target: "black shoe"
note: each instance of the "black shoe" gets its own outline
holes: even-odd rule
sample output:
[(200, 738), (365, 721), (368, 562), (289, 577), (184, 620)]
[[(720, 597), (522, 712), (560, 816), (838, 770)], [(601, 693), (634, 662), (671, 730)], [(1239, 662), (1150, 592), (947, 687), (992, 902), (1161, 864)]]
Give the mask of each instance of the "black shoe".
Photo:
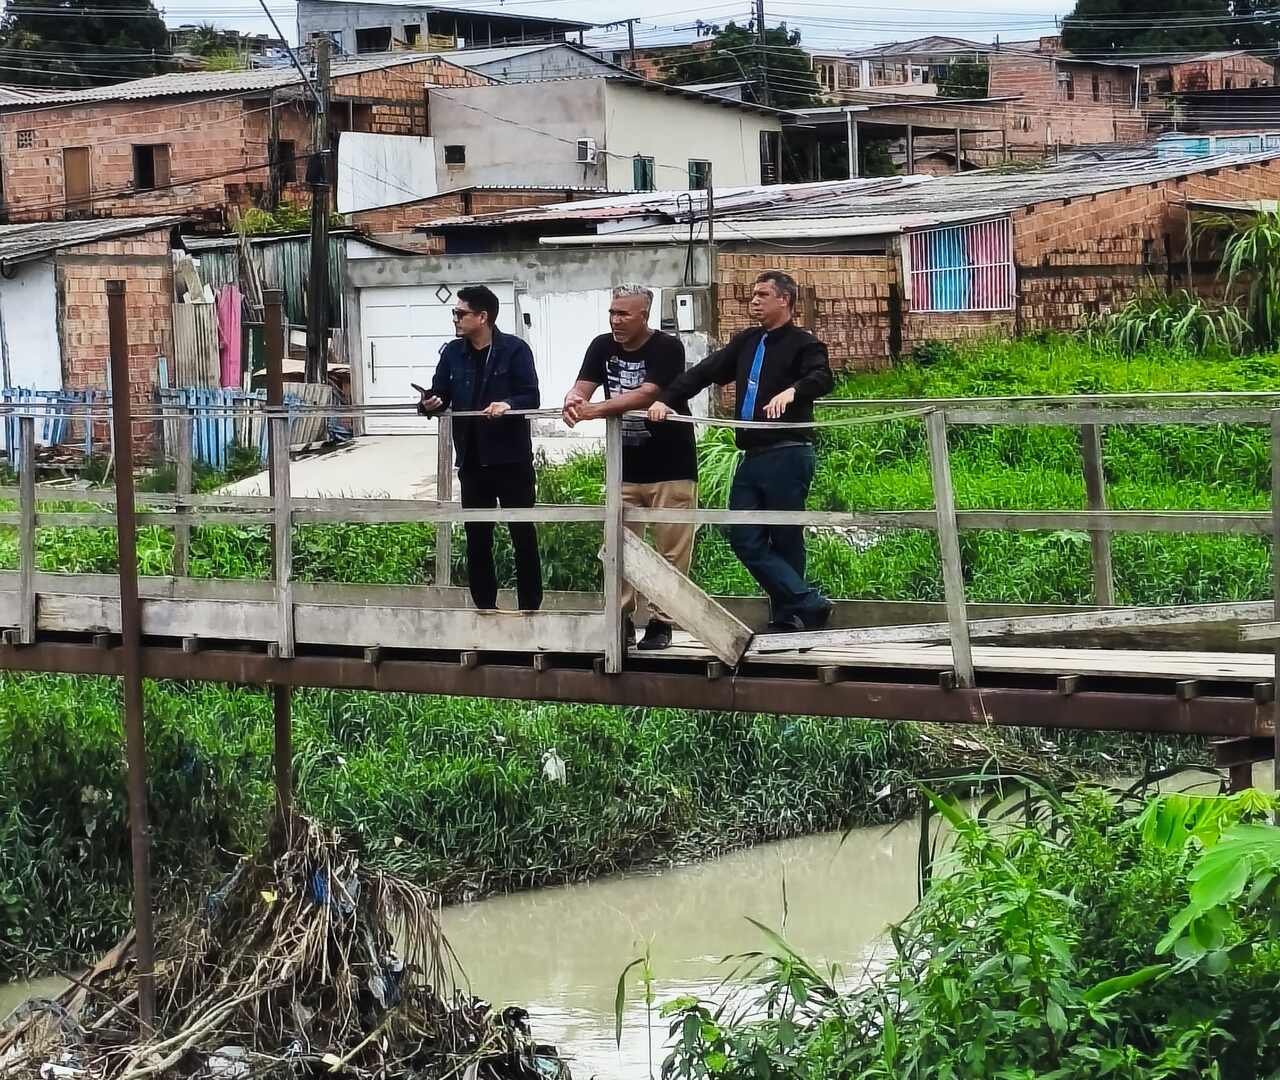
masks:
[(623, 622), (623, 640), (624, 648), (631, 648), (635, 647), (636, 641), (636, 634), (634, 624), (630, 617), (624, 617)]
[(766, 629), (768, 633), (780, 633), (803, 632), (809, 628), (799, 614), (790, 614), (769, 622)]
[(810, 630), (822, 630), (827, 626), (835, 605), (828, 599), (822, 597), (820, 606), (805, 613), (802, 618), (805, 629)]
[(644, 634), (638, 645), (639, 649), (644, 651), (659, 650), (665, 649), (670, 646), (672, 639), (672, 625), (656, 618), (651, 618), (646, 626)]

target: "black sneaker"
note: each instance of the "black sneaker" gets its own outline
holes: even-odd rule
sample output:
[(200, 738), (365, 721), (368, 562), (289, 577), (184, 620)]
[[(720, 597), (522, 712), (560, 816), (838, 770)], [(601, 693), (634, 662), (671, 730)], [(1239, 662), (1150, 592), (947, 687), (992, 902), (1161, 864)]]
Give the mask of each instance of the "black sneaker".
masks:
[(779, 633), (802, 632), (809, 628), (799, 614), (791, 614), (769, 622), (766, 629), (767, 633)]
[(821, 605), (805, 614), (802, 618), (805, 629), (810, 630), (822, 630), (827, 626), (835, 605), (828, 599), (822, 598)]
[(670, 646), (672, 639), (672, 625), (656, 618), (651, 618), (646, 626), (644, 634), (638, 645), (639, 650), (649, 651), (665, 649)]

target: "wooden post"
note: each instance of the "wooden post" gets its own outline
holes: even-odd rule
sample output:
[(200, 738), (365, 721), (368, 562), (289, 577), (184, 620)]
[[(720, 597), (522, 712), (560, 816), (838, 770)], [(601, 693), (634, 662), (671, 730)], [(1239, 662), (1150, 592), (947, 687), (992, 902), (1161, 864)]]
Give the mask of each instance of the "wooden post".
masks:
[(955, 148), (956, 166), (955, 171), (959, 175), (962, 171), (962, 129), (959, 127), (955, 127)]
[[(436, 491), (437, 500), (443, 504), (453, 501), (453, 456), (452, 418), (445, 413), (438, 419), (438, 445)], [(452, 584), (452, 522), (441, 521), (436, 524), (436, 549), (434, 582), (436, 586), (448, 586)]]
[(846, 108), (846, 119), (848, 162), (848, 177), (851, 179), (859, 177), (859, 152), (858, 129), (857, 124), (853, 117), (853, 112), (851, 108)]
[[(1104, 512), (1107, 508), (1105, 482), (1102, 455), (1102, 429), (1097, 425), (1081, 425), (1080, 434), (1088, 510)], [(1094, 600), (1099, 607), (1115, 607), (1115, 596), (1110, 531), (1099, 528), (1090, 530)]]
[(906, 128), (906, 152), (907, 156), (906, 169), (907, 175), (914, 175), (915, 167), (914, 140), (914, 132), (913, 125), (908, 124)]
[(20, 641), (25, 644), (34, 644), (36, 630), (36, 610), (37, 602), (34, 585), (36, 568), (36, 524), (34, 416), (20, 416), (18, 425), (20, 502), (19, 507), (19, 570)]
[(613, 416), (606, 419), (605, 478), (605, 513), (603, 546), (602, 551), (605, 627), (605, 673), (616, 674), (622, 671), (624, 656), (621, 603), (622, 571), (622, 442), (621, 417)]
[(926, 414), (932, 485), (937, 519), (937, 530), (953, 659), (957, 685), (961, 687), (973, 687), (974, 673), (968, 628), (963, 571), (947, 441), (946, 420), (944, 411), (936, 410)]
[[(1271, 415), (1272, 453), (1272, 533), (1273, 617), (1280, 622), (1280, 410), (1272, 410)], [(1273, 642), (1275, 684), (1277, 691), (1273, 698), (1272, 707), (1273, 734), (1275, 754), (1273, 760), (1273, 778), (1280, 783), (1280, 637)], [(1275, 813), (1275, 823), (1280, 825), (1280, 808)]]
[(137, 575), (135, 495), (133, 480), (131, 390), (125, 285), (121, 280), (106, 281), (112, 399), (111, 409), (116, 458), (115, 475), (119, 598), (122, 637), (121, 658), (127, 763), (127, 786), (134, 892), (135, 946), (140, 1028), (145, 1039), (153, 1032), (155, 1015), (154, 941), (141, 654), (141, 614)]
[[(187, 510), (188, 506), (183, 497), (192, 494), (193, 478), (193, 455), (192, 451), (193, 419), (191, 409), (184, 407), (180, 412), (175, 423), (177, 445), (176, 456), (175, 511), (181, 513)], [(176, 523), (174, 530), (173, 571), (175, 577), (183, 577), (189, 574), (190, 525), (186, 523)]]

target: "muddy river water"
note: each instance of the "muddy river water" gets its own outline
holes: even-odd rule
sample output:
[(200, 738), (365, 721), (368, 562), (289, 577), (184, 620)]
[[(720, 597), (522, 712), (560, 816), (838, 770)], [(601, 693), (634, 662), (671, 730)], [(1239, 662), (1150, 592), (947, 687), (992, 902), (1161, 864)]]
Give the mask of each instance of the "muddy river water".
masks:
[[(571, 1058), (575, 1080), (593, 1077), (641, 1080), (648, 1076), (650, 1052), (656, 1077), (664, 1053), (665, 1025), (655, 1014), (653, 1032), (647, 1031), (641, 987), (631, 978), (620, 1048), (614, 1042), (614, 1000), (620, 971), (648, 948), (658, 1003), (684, 993), (712, 996), (725, 974), (724, 956), (764, 947), (766, 941), (747, 916), (775, 929), (783, 925), (783, 880), (787, 897), (786, 938), (817, 967), (840, 964), (848, 982), (859, 979), (889, 922), (900, 918), (915, 904), (917, 831), (910, 821), (893, 828), (865, 829), (758, 846), (701, 864), (495, 898), (446, 909), (443, 928), (466, 969), (474, 992), (498, 1004), (516, 1003), (528, 1008), (535, 1034)], [(0, 986), (0, 1017), (30, 995), (56, 993), (60, 980), (40, 980), (35, 983)]]

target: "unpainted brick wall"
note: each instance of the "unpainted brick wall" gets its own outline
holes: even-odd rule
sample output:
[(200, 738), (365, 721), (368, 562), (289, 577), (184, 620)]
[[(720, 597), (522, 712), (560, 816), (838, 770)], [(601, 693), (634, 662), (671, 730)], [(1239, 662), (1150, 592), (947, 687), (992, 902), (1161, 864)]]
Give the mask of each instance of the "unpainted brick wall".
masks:
[[(1077, 329), (1094, 316), (1115, 308), (1152, 283), (1167, 284), (1171, 255), (1174, 275), (1180, 277), (1185, 228), (1186, 199), (1274, 199), (1280, 196), (1280, 161), (1276, 161), (1228, 167), (1083, 198), (1042, 203), (1013, 214), (1015, 258), (1020, 269), (1020, 311), (1022, 330)], [(1212, 288), (1212, 282), (1196, 280), (1197, 290)]]
[(747, 309), (755, 279), (765, 269), (783, 269), (795, 277), (801, 289), (801, 300), (796, 322), (812, 331), (827, 344), (833, 368), (851, 370), (880, 370), (889, 365), (889, 287), (893, 273), (890, 260), (886, 255), (774, 255), (762, 253), (720, 253), (717, 260), (720, 332), (721, 342), (753, 324)]
[[(77, 246), (58, 253), (56, 264), (64, 385), (69, 389), (106, 389), (109, 363), (109, 333), (105, 281), (125, 281), (130, 375), (130, 393), (135, 414), (150, 412), (155, 393), (158, 355), (172, 356), (172, 268), (168, 229), (132, 237)], [(139, 448), (153, 444), (157, 428), (152, 420), (134, 420), (134, 439)], [(105, 424), (97, 432), (105, 440)]]
[[(0, 112), (0, 153), (5, 209), (11, 222), (59, 220), (66, 216), (62, 149), (87, 145), (91, 150), (92, 216), (140, 216), (175, 212), (216, 211), (227, 205), (249, 206), (262, 200), (269, 179), (266, 168), (271, 122), (267, 94), (258, 97), (200, 96), (166, 104), (163, 99), (77, 104), (63, 108)], [(426, 95), (429, 85), (485, 85), (492, 80), (434, 58), (377, 72), (335, 78), (332, 89), (335, 99), (358, 96), (373, 103), (355, 107), (357, 126), (388, 134), (421, 134), (426, 116)], [(133, 151), (134, 144), (165, 144), (169, 146), (170, 184), (165, 190), (135, 191)], [(298, 156), (311, 151), (312, 123), (308, 110), (294, 100), (277, 104), (278, 138), (293, 141)], [(305, 160), (297, 161), (298, 184), (285, 193), (305, 203)], [(337, 123), (345, 122), (345, 105), (336, 99), (332, 113)], [(32, 131), (32, 146), (18, 148), (18, 132)]]

